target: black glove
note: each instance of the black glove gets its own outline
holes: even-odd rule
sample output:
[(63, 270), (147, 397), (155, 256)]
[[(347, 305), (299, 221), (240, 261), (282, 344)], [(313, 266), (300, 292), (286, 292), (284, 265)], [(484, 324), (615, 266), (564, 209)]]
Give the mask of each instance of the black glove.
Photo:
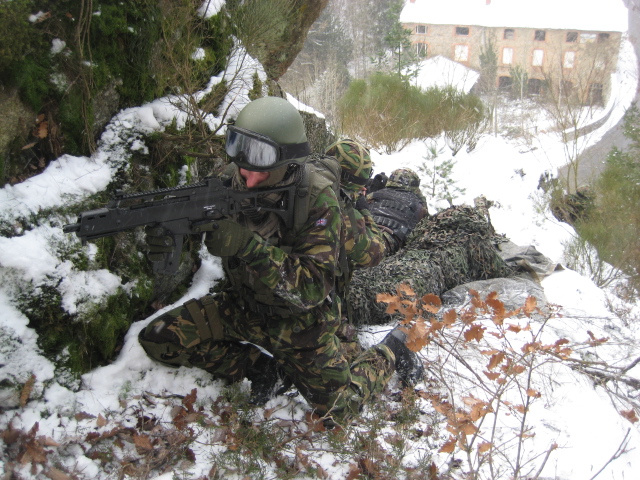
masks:
[(231, 220), (225, 219), (216, 222), (212, 225), (213, 229), (207, 232), (205, 243), (208, 250), (212, 255), (222, 257), (233, 256), (237, 254), (239, 250), (246, 246), (253, 237), (253, 232), (246, 228)]
[(356, 209), (360, 211), (365, 210), (369, 210), (369, 204), (366, 199), (365, 195), (361, 195), (356, 201), (355, 205)]
[(372, 193), (376, 191), (380, 190), (386, 187), (386, 185), (388, 178), (384, 172), (376, 175), (371, 179), (369, 181), (367, 187), (368, 192)]
[(146, 236), (145, 241), (147, 245), (147, 258), (153, 262), (164, 260), (164, 255), (173, 252), (175, 246), (173, 237), (169, 234), (171, 233), (162, 227), (154, 226), (156, 227), (146, 226), (145, 229)]

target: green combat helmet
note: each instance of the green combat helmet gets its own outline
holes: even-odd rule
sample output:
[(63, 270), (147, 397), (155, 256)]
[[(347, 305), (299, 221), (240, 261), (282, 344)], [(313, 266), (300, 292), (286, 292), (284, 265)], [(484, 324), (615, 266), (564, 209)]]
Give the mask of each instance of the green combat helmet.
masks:
[(401, 168), (393, 171), (389, 177), (389, 178), (385, 187), (403, 189), (412, 192), (416, 194), (420, 194), (420, 179), (414, 171), (408, 168)]
[(363, 186), (365, 186), (371, 175), (372, 171), (372, 164), (369, 149), (357, 142), (348, 138), (340, 140), (330, 146), (325, 153), (339, 160), (341, 168), (341, 188), (350, 193), (354, 193), (360, 191)]
[(253, 101), (246, 105), (239, 114), (234, 125), (229, 125), (227, 129), (225, 149), (231, 159), (238, 167), (253, 171), (270, 171), (294, 163), (301, 164), (310, 153), (310, 149), (301, 115), (291, 103), (284, 99), (277, 97), (265, 97)]

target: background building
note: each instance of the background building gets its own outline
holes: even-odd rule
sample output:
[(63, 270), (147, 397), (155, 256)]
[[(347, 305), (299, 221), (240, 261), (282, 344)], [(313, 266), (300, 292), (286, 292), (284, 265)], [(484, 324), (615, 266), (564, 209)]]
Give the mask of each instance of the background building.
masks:
[(585, 103), (603, 104), (610, 90), (610, 78), (616, 67), (622, 35), (627, 29), (627, 9), (620, 0), (408, 0), (400, 17), (402, 24), (412, 32), (411, 40), (417, 54), (422, 57), (442, 55), (482, 73), (484, 87), (521, 88), (530, 94), (551, 93), (574, 98)]

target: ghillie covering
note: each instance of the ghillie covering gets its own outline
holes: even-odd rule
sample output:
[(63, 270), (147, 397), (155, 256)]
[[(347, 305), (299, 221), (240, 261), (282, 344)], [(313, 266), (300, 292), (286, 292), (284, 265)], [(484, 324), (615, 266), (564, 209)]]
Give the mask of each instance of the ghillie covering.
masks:
[(505, 237), (497, 234), (481, 207), (454, 206), (436, 214), (428, 216), (418, 223), (408, 239), (406, 246), (395, 254), (385, 259), (376, 267), (356, 271), (352, 280), (348, 299), (353, 310), (353, 322), (357, 325), (372, 325), (388, 323), (394, 316), (385, 313), (386, 304), (375, 301), (378, 293), (395, 294), (398, 283), (408, 283), (419, 297), (430, 293), (439, 295), (459, 285), (473, 281), (510, 276), (515, 272), (502, 258), (497, 249), (498, 244), (507, 241)]

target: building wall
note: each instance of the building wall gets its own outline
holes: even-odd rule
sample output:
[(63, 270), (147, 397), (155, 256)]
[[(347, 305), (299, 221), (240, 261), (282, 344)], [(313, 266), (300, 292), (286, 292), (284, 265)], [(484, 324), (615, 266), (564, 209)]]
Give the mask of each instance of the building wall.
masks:
[[(418, 44), (426, 45), (426, 53), (428, 57), (441, 55), (481, 72), (480, 55), (485, 45), (492, 40), (498, 59), (498, 72), (496, 82), (500, 82), (499, 77), (511, 77), (510, 69), (518, 65), (524, 69), (530, 79), (547, 80), (551, 84), (572, 84), (575, 88), (587, 92), (590, 84), (601, 84), (604, 98), (610, 90), (610, 76), (615, 70), (622, 36), (620, 32), (605, 32), (545, 29), (489, 27), (470, 25), (437, 25), (409, 23), (403, 25), (412, 31), (412, 42), (418, 51)], [(427, 33), (417, 33), (424, 29)]]

